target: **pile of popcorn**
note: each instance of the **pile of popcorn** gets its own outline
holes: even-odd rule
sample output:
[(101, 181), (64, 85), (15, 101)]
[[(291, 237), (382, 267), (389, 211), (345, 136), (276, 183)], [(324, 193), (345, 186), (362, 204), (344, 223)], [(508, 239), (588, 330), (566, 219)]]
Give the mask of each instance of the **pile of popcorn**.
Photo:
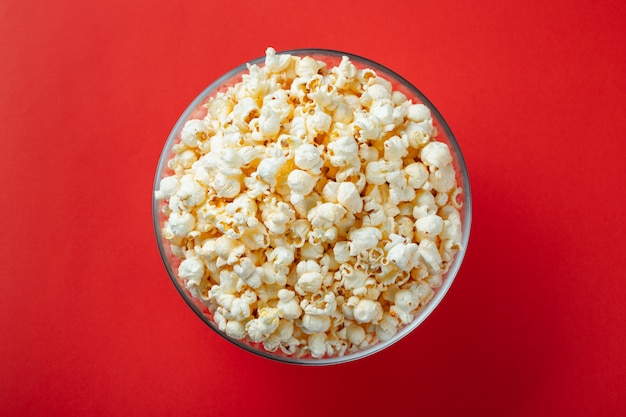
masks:
[(205, 117), (186, 121), (168, 165), (172, 174), (163, 178), (154, 196), (161, 201), (165, 219), (161, 232), (180, 261), (177, 273), (191, 294), (206, 305), (218, 327), (232, 338), (262, 345), (265, 350), (298, 357), (342, 356), (390, 339), (430, 301), (461, 245), (461, 189), (457, 184), (449, 146), (436, 140), (437, 132), (428, 106), (412, 102), (372, 69), (359, 69), (345, 56), (333, 69), (315, 58), (280, 54), (268, 47), (264, 65), (249, 65), (241, 81), (207, 101)]

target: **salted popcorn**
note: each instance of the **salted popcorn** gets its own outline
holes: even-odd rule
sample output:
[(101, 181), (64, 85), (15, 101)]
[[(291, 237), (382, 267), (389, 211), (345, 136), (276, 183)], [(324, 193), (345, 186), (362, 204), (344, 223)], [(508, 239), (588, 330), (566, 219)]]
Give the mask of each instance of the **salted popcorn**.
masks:
[(313, 58), (279, 54), (268, 47), (264, 65), (250, 65), (240, 81), (206, 102), (206, 117), (187, 120), (168, 166), (172, 173), (161, 180), (155, 195), (163, 211), (162, 236), (169, 241), (172, 253), (180, 259), (176, 273), (191, 294), (207, 306), (218, 328), (231, 338), (256, 343), (268, 351), (296, 357), (343, 356), (393, 338), (402, 327), (410, 323), (435, 294), (457, 252), (462, 249), (461, 190), (448, 145), (437, 140), (437, 130), (427, 105), (413, 102), (370, 68), (359, 68), (345, 56), (335, 68)]

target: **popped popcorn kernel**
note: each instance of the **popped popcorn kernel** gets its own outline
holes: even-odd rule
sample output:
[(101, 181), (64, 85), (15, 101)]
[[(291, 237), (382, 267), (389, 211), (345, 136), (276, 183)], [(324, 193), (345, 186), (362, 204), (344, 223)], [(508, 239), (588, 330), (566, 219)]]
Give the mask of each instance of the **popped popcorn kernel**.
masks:
[(172, 253), (180, 260), (176, 272), (186, 288), (208, 308), (217, 327), (230, 338), (257, 344), (267, 351), (295, 357), (322, 358), (349, 354), (392, 339), (405, 326), (410, 324), (435, 294), (456, 254), (463, 249), (462, 206), (463, 189), (458, 184), (451, 148), (438, 138), (437, 126), (427, 105), (412, 101), (373, 69), (356, 66), (346, 55), (334, 67), (311, 56), (291, 56), (267, 47), (264, 64), (250, 65), (240, 81), (215, 94), (204, 106), (205, 113), (184, 122), (168, 166), (170, 174), (161, 179), (153, 197), (162, 203), (162, 235), (170, 244)]

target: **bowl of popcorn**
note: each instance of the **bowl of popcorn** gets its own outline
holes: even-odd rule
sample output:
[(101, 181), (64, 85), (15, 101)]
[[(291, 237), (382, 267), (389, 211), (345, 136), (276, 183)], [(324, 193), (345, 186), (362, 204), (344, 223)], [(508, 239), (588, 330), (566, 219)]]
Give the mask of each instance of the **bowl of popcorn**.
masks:
[(269, 47), (264, 56), (231, 70), (205, 89), (185, 110), (168, 137), (159, 160), (153, 190), (153, 215), (158, 247), (169, 276), (183, 299), (210, 328), (240, 348), (266, 358), (294, 364), (329, 365), (364, 358), (392, 345), (417, 328), (440, 303), (459, 271), (468, 243), (471, 219), (470, 183), (460, 147), (444, 119), (424, 95), (403, 78), (376, 62), (347, 53), (317, 49), (293, 50), (280, 53)]

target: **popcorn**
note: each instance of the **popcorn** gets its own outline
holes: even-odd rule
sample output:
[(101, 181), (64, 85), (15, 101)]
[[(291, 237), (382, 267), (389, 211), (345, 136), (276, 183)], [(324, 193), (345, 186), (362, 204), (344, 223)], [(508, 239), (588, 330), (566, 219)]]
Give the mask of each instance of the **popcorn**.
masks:
[(443, 219), (437, 215), (431, 214), (420, 218), (415, 221), (415, 226), (418, 233), (422, 236), (428, 238), (433, 238), (441, 233), (443, 229)]
[(346, 165), (352, 164), (356, 157), (358, 160), (358, 154), (359, 148), (354, 137), (348, 136), (341, 136), (336, 140), (331, 142), (327, 145), (329, 153), (330, 164), (337, 167), (342, 167)]
[(408, 119), (414, 122), (419, 123), (431, 119), (431, 113), (429, 108), (423, 104), (417, 103), (418, 104), (413, 104), (408, 107), (406, 115)]
[(440, 168), (450, 164), (452, 161), (452, 157), (450, 153), (449, 149), (447, 145), (441, 142), (430, 142), (423, 147), (421, 153), (421, 158), (425, 165)]
[(272, 137), (278, 135), (281, 126), (279, 117), (277, 113), (273, 109), (268, 106), (264, 106), (261, 110), (259, 120), (259, 129), (264, 137)]
[(267, 48), (265, 65), (250, 65), (240, 81), (206, 102), (207, 116), (186, 121), (168, 165), (173, 174), (162, 178), (154, 197), (163, 202), (163, 237), (170, 242), (172, 253), (181, 260), (176, 272), (191, 294), (207, 306), (218, 328), (232, 339), (261, 344), (266, 351), (318, 358), (346, 354), (392, 339), (434, 297), (434, 289), (441, 286), (452, 259), (462, 247), (461, 189), (458, 185), (450, 147), (439, 140), (429, 107), (413, 102), (372, 69), (359, 69), (345, 56), (335, 68), (311, 57), (292, 56)]
[(317, 333), (325, 333), (330, 327), (331, 321), (328, 316), (321, 316), (313, 315), (305, 313), (302, 318), (301, 326), (303, 331), (308, 334)]
[(336, 199), (337, 203), (342, 205), (345, 209), (352, 213), (357, 213), (361, 211), (363, 206), (363, 202), (360, 195), (359, 191), (354, 183), (350, 182), (342, 182), (337, 186), (336, 195)]
[(384, 314), (382, 319), (378, 323), (375, 328), (376, 336), (383, 342), (391, 339), (397, 332), (397, 328), (399, 323), (397, 319), (390, 314)]
[(429, 174), (427, 168), (422, 163), (418, 162), (414, 162), (406, 166), (404, 170), (408, 177), (407, 180), (407, 184), (417, 190), (422, 188), (428, 179)]
[(258, 105), (255, 100), (251, 97), (244, 98), (235, 105), (232, 114), (233, 118), (240, 121), (245, 122), (250, 120), (247, 119), (250, 119), (252, 114), (257, 113), (259, 109)]
[(238, 340), (242, 340), (245, 336), (245, 326), (243, 322), (234, 320), (228, 320), (224, 330), (227, 335), (232, 338)]
[(204, 263), (197, 257), (188, 257), (181, 262), (178, 269), (178, 274), (185, 282), (188, 287), (195, 285), (195, 286), (200, 285), (201, 278), (203, 277), (205, 269)]
[(429, 240), (422, 240), (419, 245), (418, 250), (419, 255), (422, 260), (429, 270), (429, 271), (433, 273), (437, 273), (441, 272), (441, 267), (442, 261), (441, 256), (435, 243)]
[(277, 304), (277, 307), (279, 314), (282, 318), (291, 320), (299, 318), (302, 312), (294, 291), (291, 291), (286, 289), (282, 289), (278, 291), (278, 296), (279, 300)]
[(366, 227), (368, 226), (356, 229), (352, 229), (349, 233), (350, 245), (350, 255), (355, 256), (362, 252), (362, 251), (376, 247), (382, 238), (382, 232), (378, 229), (374, 227)]
[(309, 211), (307, 218), (313, 228), (330, 228), (342, 218), (346, 213), (346, 209), (341, 205), (333, 203), (322, 203)]
[(186, 122), (181, 132), (181, 141), (190, 148), (197, 147), (201, 141), (204, 141), (208, 139), (210, 129), (209, 125), (206, 121), (198, 119), (191, 119)]
[(328, 347), (327, 342), (327, 336), (323, 333), (317, 333), (311, 335), (308, 339), (308, 347), (311, 353), (311, 356), (315, 358), (320, 358), (327, 354)]
[(432, 188), (441, 193), (445, 193), (450, 191), (455, 185), (455, 177), (454, 168), (450, 165), (445, 165), (445, 166), (438, 168), (432, 172), (429, 177), (429, 182), (432, 186)]
[(308, 170), (313, 174), (320, 175), (320, 169), (323, 165), (323, 161), (321, 158), (321, 154), (319, 150), (315, 145), (306, 143), (308, 144), (303, 144), (297, 147), (294, 157), (294, 162), (296, 166), (302, 170)]
[(312, 260), (308, 260), (299, 262), (296, 269), (296, 272), (299, 277), (295, 286), (295, 291), (302, 295), (305, 293), (314, 293), (320, 289), (322, 282), (322, 277), (320, 265)]
[(405, 157), (408, 153), (408, 139), (405, 137), (401, 137), (396, 135), (391, 137), (384, 142), (384, 156), (385, 160), (390, 161), (396, 161), (401, 159)]
[(332, 117), (318, 108), (312, 115), (308, 115), (305, 119), (305, 123), (308, 133), (314, 136), (317, 134), (324, 133), (328, 132), (332, 122)]
[(180, 213), (176, 212), (172, 212), (169, 217), (166, 223), (166, 227), (172, 232), (174, 236), (180, 237), (184, 237), (194, 229), (195, 223), (195, 218), (192, 214), (188, 212)]
[(419, 247), (416, 243), (410, 242), (412, 243), (398, 243), (389, 249), (386, 256), (387, 261), (396, 265), (401, 270), (410, 271), (419, 265)]
[(379, 321), (382, 317), (383, 311), (381, 306), (379, 302), (367, 299), (361, 299), (355, 307), (353, 312), (355, 320), (360, 323), (368, 323), (375, 322)]
[(300, 195), (305, 196), (311, 193), (317, 182), (317, 180), (319, 179), (305, 171), (297, 169), (290, 172), (287, 179), (288, 185), (292, 192)]

